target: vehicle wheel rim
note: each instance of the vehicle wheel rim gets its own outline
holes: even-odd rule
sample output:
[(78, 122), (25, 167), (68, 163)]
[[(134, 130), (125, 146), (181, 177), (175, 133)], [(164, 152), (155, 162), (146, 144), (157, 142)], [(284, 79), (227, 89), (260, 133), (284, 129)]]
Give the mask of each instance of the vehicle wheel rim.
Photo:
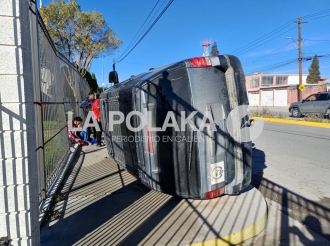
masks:
[(293, 110), (293, 115), (295, 116), (299, 115), (298, 114), (297, 110)]

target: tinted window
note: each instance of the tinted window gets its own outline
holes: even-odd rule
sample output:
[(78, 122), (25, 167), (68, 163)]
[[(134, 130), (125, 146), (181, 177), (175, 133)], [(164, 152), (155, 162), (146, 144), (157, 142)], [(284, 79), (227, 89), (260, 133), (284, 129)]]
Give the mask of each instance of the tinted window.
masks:
[(317, 95), (312, 95), (307, 98), (306, 97), (306, 101), (315, 101), (317, 99)]
[(328, 94), (319, 94), (317, 98), (317, 101), (324, 101), (329, 99), (329, 98)]

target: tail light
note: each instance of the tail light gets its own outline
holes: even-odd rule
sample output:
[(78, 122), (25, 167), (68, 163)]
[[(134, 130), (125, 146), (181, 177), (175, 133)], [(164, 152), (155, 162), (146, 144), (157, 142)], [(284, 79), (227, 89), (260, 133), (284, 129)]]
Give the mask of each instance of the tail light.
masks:
[(208, 57), (196, 57), (198, 58), (193, 58), (189, 59), (189, 60), (191, 67), (211, 67), (212, 65), (211, 59)]
[(221, 196), (224, 192), (224, 187), (211, 191), (207, 192), (205, 195), (205, 199), (210, 199), (215, 198)]
[(152, 140), (152, 135), (150, 131), (149, 130), (148, 126), (145, 126), (146, 135), (147, 141), (148, 152), (150, 153), (154, 153), (154, 150)]

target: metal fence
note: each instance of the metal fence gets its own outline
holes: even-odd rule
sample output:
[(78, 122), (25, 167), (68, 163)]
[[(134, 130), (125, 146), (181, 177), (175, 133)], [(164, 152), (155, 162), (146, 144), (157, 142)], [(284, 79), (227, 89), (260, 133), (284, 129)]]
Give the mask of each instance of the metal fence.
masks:
[(82, 101), (87, 95), (90, 90), (89, 85), (79, 72), (76, 67), (57, 51), (45, 26), (39, 15), (38, 24), (40, 75), (40, 100), (42, 123), (42, 131), (43, 139), (42, 148), (44, 152), (44, 163), (39, 165), (39, 177), (40, 199), (44, 199), (47, 192), (61, 172), (69, 155), (70, 142), (69, 142), (66, 125), (67, 125), (68, 112), (73, 112), (73, 116), (83, 116), (83, 111), (79, 106)]

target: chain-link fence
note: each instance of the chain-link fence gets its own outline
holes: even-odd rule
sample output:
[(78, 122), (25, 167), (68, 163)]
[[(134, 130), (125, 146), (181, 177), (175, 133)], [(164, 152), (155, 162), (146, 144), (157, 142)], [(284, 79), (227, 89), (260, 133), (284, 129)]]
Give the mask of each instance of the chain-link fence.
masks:
[(39, 43), (41, 87), (41, 99), (43, 130), (42, 128), (43, 136), (44, 165), (40, 165), (40, 170), (39, 175), (44, 176), (39, 178), (40, 191), (45, 191), (40, 193), (40, 198), (43, 199), (45, 194), (61, 172), (69, 154), (69, 149), (70, 145), (67, 132), (67, 126), (68, 112), (72, 112), (74, 116), (79, 116), (83, 118), (83, 111), (79, 106), (82, 101), (87, 95), (90, 89), (88, 84), (78, 71), (76, 67), (57, 51), (42, 20), (39, 15), (38, 23), (39, 31)]

